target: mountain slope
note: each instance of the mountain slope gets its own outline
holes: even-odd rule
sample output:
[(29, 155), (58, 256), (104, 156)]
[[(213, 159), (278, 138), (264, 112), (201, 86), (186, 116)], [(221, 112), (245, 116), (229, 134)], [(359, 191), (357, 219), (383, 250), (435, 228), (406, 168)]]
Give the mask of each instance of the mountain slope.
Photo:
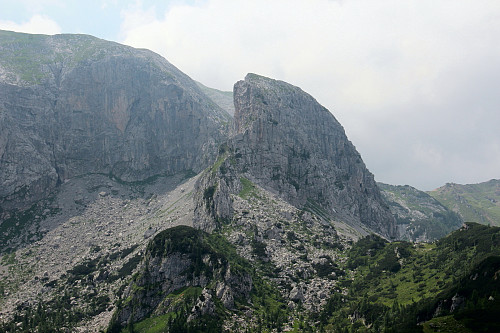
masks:
[[(26, 221), (29, 238), (19, 247), (12, 240), (3, 244), (8, 252), (3, 254), (0, 263), (0, 321), (11, 319), (14, 314), (21, 314), (24, 308), (37, 307), (41, 302), (51, 308), (66, 305), (59, 318), (64, 324), (55, 325), (59, 329), (80, 327), (80, 331), (96, 332), (107, 327), (124, 281), (128, 281), (141, 259), (147, 244), (155, 234), (167, 228), (179, 225), (192, 225), (193, 209), (192, 195), (196, 177), (190, 178), (192, 174), (181, 174), (168, 177), (160, 177), (144, 182), (129, 183), (119, 182), (104, 175), (92, 175), (76, 178), (64, 183), (50, 203), (49, 210)], [(98, 307), (95, 303), (97, 294), (101, 300)]]
[(211, 99), (229, 114), (233, 117), (235, 110), (233, 99), (233, 95), (232, 91), (223, 91), (211, 88), (206, 86), (199, 82), (196, 82), (202, 91)]
[(349, 252), (348, 268), (352, 269), (354, 274), (349, 278), (339, 282), (338, 287), (348, 292), (334, 293), (322, 312), (319, 316), (321, 325), (328, 331), (341, 331), (347, 328), (355, 332), (490, 332), (497, 332), (500, 325), (498, 317), (500, 281), (498, 277), (500, 270), (500, 228), (483, 226), (475, 223), (468, 223), (463, 227), (433, 244), (414, 244), (407, 242), (397, 242), (389, 243), (376, 236), (366, 237), (355, 244)]
[(395, 215), (399, 235), (397, 239), (416, 241), (433, 241), (445, 236), (451, 232), (459, 228), (463, 223), (462, 217), (447, 208), (437, 200), (426, 193), (407, 185), (403, 186), (397, 186), (378, 183), (382, 194), (389, 204), (391, 211)]
[(230, 116), (203, 93), (195, 82), (161, 57), (148, 50), (141, 50), (83, 35), (32, 35), (0, 31), (0, 203), (2, 218), (8, 217), (7, 211), (28, 208), (68, 179), (92, 173), (109, 174), (125, 181), (138, 181), (157, 175), (170, 175), (188, 170), (201, 171), (213, 161), (217, 145), (226, 135), (226, 127)]
[(463, 220), (498, 226), (500, 226), (500, 180), (491, 179), (490, 181), (477, 184), (471, 184), (463, 185), (450, 183), (435, 190), (429, 192), (430, 195), (439, 201), (449, 209), (459, 214)]
[[(222, 240), (187, 226), (181, 226), (168, 229), (160, 233), (149, 243), (144, 256), (142, 266), (127, 288), (110, 325), (110, 332), (121, 331), (121, 327), (145, 320), (149, 317), (165, 315), (176, 316), (185, 316), (184, 321), (190, 317), (190, 324), (193, 325), (195, 320), (205, 319), (212, 328), (205, 327), (208, 331), (217, 329), (222, 330), (222, 318), (224, 314), (223, 307), (234, 308), (236, 300), (247, 303), (253, 288), (253, 283), (250, 268), (231, 249), (230, 245)], [(178, 300), (175, 296), (189, 293), (192, 292), (192, 299)], [(184, 308), (178, 303), (191, 302), (188, 312), (184, 314)], [(202, 299), (196, 305), (197, 298)]]

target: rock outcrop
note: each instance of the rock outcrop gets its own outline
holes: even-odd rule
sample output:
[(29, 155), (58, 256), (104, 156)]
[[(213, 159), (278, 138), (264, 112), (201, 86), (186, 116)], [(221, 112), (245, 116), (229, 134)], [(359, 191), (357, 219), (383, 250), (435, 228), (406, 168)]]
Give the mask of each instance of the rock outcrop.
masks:
[(74, 177), (94, 173), (110, 174), (123, 181), (140, 181), (156, 175), (168, 175), (187, 170), (200, 171), (213, 162), (219, 142), (223, 139), (230, 116), (203, 93), (195, 82), (157, 54), (147, 50), (141, 50), (83, 35), (30, 35), (0, 31), (0, 207), (4, 210), (26, 208), (39, 199), (43, 198), (59, 184)]
[(234, 305), (234, 299), (248, 300), (253, 287), (252, 277), (248, 269), (238, 265), (237, 258), (229, 258), (225, 252), (224, 243), (213, 244), (206, 233), (186, 226), (179, 226), (162, 231), (149, 243), (140, 268), (137, 274), (125, 291), (121, 301), (111, 323), (111, 327), (120, 327), (140, 321), (151, 316), (155, 317), (171, 312), (184, 311), (177, 303), (187, 304), (192, 306), (191, 312), (187, 314), (187, 321), (193, 321), (205, 315), (217, 316), (215, 302), (221, 302), (225, 308), (232, 309)]
[[(242, 186), (238, 184), (241, 175), (275, 193), (280, 197), (298, 207), (318, 211), (333, 218), (344, 221), (361, 230), (365, 229), (376, 232), (388, 238), (396, 237), (394, 218), (382, 197), (373, 176), (366, 168), (359, 154), (346, 136), (343, 128), (329, 111), (318, 103), (315, 99), (300, 89), (287, 83), (248, 73), (244, 81), (236, 82), (234, 89), (235, 112), (234, 119), (234, 134), (227, 148), (220, 152), (218, 161), (200, 182), (205, 182), (204, 188), (212, 188), (211, 195), (214, 199), (209, 204), (206, 200), (207, 196), (200, 198), (198, 207), (205, 205), (216, 219), (231, 217), (231, 211), (226, 206), (230, 205), (230, 197), (226, 194), (226, 200), (220, 200), (225, 192), (235, 193)], [(220, 172), (221, 178), (214, 177), (213, 172)]]
[(223, 109), (228, 112), (233, 117), (235, 111), (233, 99), (233, 91), (223, 91), (211, 88), (206, 86), (199, 82), (197, 82), (198, 85), (203, 92), (212, 100)]

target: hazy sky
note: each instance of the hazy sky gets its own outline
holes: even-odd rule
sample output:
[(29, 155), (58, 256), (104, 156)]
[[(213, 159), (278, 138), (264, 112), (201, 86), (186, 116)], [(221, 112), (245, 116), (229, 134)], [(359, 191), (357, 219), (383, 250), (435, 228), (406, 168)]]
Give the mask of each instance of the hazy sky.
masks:
[(0, 0), (0, 29), (37, 33), (85, 33), (137, 47), (148, 48), (160, 54), (194, 79), (214, 88), (230, 91), (235, 82), (251, 72), (286, 81), (302, 88), (330, 110), (341, 123), (377, 180), (393, 184), (408, 184), (428, 191), (449, 182), (474, 183), (500, 177), (500, 0), (494, 0), (275, 0), (138, 1), (96, 0)]

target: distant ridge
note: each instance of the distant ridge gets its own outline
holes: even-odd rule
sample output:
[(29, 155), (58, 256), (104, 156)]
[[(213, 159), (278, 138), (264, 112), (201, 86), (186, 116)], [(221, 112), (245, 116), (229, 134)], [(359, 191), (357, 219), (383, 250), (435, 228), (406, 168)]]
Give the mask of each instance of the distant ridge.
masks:
[(204, 93), (223, 109), (227, 112), (232, 116), (234, 116), (235, 109), (233, 99), (233, 91), (223, 91), (205, 86), (201, 83), (196, 81), (197, 84)]
[(396, 219), (399, 239), (414, 241), (433, 241), (441, 238), (460, 227), (463, 223), (463, 219), (457, 213), (452, 211), (427, 193), (407, 185), (399, 186), (378, 183), (384, 197), (387, 201)]
[(435, 198), (448, 208), (461, 216), (464, 221), (471, 222), (476, 222), (487, 225), (500, 226), (500, 180), (493, 179), (486, 182), (475, 184), (468, 184), (464, 185), (449, 183), (435, 190), (428, 192), (431, 196)]

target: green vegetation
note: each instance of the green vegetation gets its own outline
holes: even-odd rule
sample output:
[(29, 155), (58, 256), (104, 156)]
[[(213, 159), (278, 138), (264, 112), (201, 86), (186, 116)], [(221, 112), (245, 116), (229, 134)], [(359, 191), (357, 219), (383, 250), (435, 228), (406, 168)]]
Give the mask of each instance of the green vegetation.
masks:
[[(416, 244), (405, 242), (396, 242), (390, 243), (374, 235), (362, 239), (355, 244), (349, 252), (347, 267), (352, 270), (353, 280), (348, 276), (339, 283), (339, 287), (349, 291), (345, 296), (340, 293), (341, 288), (334, 294), (319, 316), (321, 326), (328, 330), (341, 331), (346, 327), (355, 332), (421, 332), (424, 328), (428, 333), (440, 325), (448, 325), (450, 329), (440, 331), (461, 331), (466, 332), (480, 328), (485, 332), (497, 332), (500, 326), (497, 316), (500, 309), (499, 291), (500, 281), (494, 278), (500, 267), (500, 228), (493, 228), (469, 222), (466, 229), (458, 230), (434, 244)], [(455, 301), (457, 307), (452, 309), (453, 297), (462, 297), (462, 302)], [(416, 324), (433, 319), (423, 326)]]
[(259, 241), (255, 239), (253, 239), (251, 243), (252, 251), (252, 253), (261, 259), (267, 257), (266, 251), (266, 247), (265, 243)]
[(445, 236), (454, 230), (458, 229), (463, 223), (462, 218), (456, 213), (446, 207), (437, 200), (428, 194), (424, 192), (407, 185), (403, 186), (396, 186), (379, 183), (378, 184), (392, 212), (396, 219), (396, 223), (400, 225), (408, 225), (411, 232), (405, 236), (404, 240), (416, 240), (423, 235), (428, 240), (435, 240)]
[(203, 198), (205, 202), (206, 207), (210, 212), (213, 202), (213, 198), (217, 188), (217, 184), (216, 184), (206, 188), (204, 191)]
[(330, 214), (316, 201), (310, 198), (308, 198), (306, 203), (303, 208), (303, 211), (307, 211), (313, 214), (326, 220), (330, 220)]
[[(162, 231), (149, 242), (144, 255), (135, 254), (136, 246), (121, 248), (112, 253), (84, 261), (70, 270), (58, 281), (46, 281), (46, 288), (58, 288), (58, 296), (48, 302), (21, 307), (13, 320), (0, 325), (0, 332), (56, 332), (71, 331), (85, 320), (111, 308), (110, 295), (91, 292), (96, 279), (105, 279), (109, 281), (127, 280), (118, 293), (117, 310), (107, 332), (221, 332), (224, 321), (236, 314), (240, 318), (250, 313), (248, 330), (254, 332), (280, 332), (288, 322), (293, 332), (500, 332), (500, 290), (500, 227), (490, 227), (475, 223), (467, 223), (465, 227), (433, 243), (389, 242), (375, 235), (364, 237), (347, 249), (335, 243), (330, 246), (341, 248), (339, 255), (321, 254), (312, 264), (309, 274), (338, 281), (327, 302), (318, 313), (305, 311), (298, 302), (295, 309), (291, 309), (283, 295), (290, 286), (283, 284), (285, 292), (281, 294), (270, 281), (284, 273), (269, 262), (265, 240), (267, 236), (256, 229), (246, 229), (249, 253), (254, 261), (250, 262), (239, 256), (234, 246), (219, 231), (209, 234), (183, 225)], [(306, 212), (328, 220), (329, 214), (315, 200), (308, 200), (299, 214), (304, 219), (285, 230), (286, 240), (301, 244), (292, 246), (305, 251), (304, 245), (297, 240), (305, 240), (318, 249), (326, 249), (317, 230), (311, 230), (307, 223)], [(187, 263), (180, 274), (185, 284), (176, 290), (165, 288), (165, 281), (151, 279), (155, 265), (148, 266), (154, 259), (177, 256)], [(248, 292), (234, 292), (234, 306), (228, 309), (215, 294), (222, 282), (237, 290), (244, 282), (252, 285)], [(255, 202), (261, 194), (255, 184), (242, 176), (240, 197)], [(208, 297), (214, 302), (210, 315), (193, 315), (197, 306)], [(143, 313), (123, 328), (118, 321), (118, 315), (122, 309), (126, 313)], [(205, 201), (212, 202), (217, 188), (216, 184), (206, 188), (202, 195)], [(16, 255), (12, 253), (2, 256), (2, 264), (6, 266), (17, 265)], [(120, 260), (122, 267), (113, 273), (103, 274), (111, 261)], [(236, 287), (226, 280), (228, 272), (238, 282)], [(6, 286), (0, 282), (0, 296), (7, 291)], [(92, 247), (89, 253), (97, 253), (100, 249)], [(276, 226), (289, 225), (285, 220)], [(412, 194), (401, 191), (408, 198)], [(238, 226), (224, 225), (230, 229)]]
[[(82, 320), (86, 320), (110, 309), (111, 299), (107, 292), (99, 291), (98, 282), (104, 280), (110, 283), (119, 279), (130, 277), (133, 271), (142, 259), (139, 255), (131, 255), (138, 246), (133, 246), (116, 251), (107, 255), (85, 260), (68, 271), (57, 280), (50, 281), (47, 277), (30, 276), (35, 280), (42, 282), (44, 287), (54, 290), (54, 296), (47, 300), (38, 300), (33, 304), (23, 304), (18, 307), (14, 318), (0, 324), (0, 332), (72, 332), (76, 326), (81, 325)], [(116, 273), (108, 275), (109, 264), (114, 261), (128, 258)], [(4, 255), (2, 259), (2, 265), (18, 265), (14, 251), (13, 253)], [(0, 297), (7, 288), (0, 281)], [(98, 246), (91, 247), (91, 252), (99, 251)], [(25, 270), (18, 273), (29, 277)], [(8, 291), (12, 291), (14, 287), (9, 285)]]
[[(166, 296), (166, 298), (170, 299), (171, 308), (176, 309), (163, 315), (145, 319), (136, 323), (128, 325), (126, 328), (121, 329), (121, 333), (149, 333), (172, 332), (181, 332), (185, 331), (194, 332), (198, 332), (201, 325), (197, 323), (190, 324), (186, 323), (187, 317), (186, 315), (190, 310), (196, 300), (202, 294), (202, 288), (198, 287), (184, 287)], [(220, 329), (220, 325), (210, 326), (209, 331), (216, 332), (215, 328)], [(206, 318), (206, 321), (210, 322), (210, 318)], [(211, 321), (211, 325), (218, 324)], [(112, 332), (113, 328), (108, 331)], [(119, 330), (118, 326), (115, 330)]]
[(442, 332), (443, 333), (470, 333), (475, 332), (467, 328), (461, 323), (456, 320), (452, 315), (447, 316), (439, 317), (430, 320), (423, 324), (423, 332), (426, 333)]
[(118, 271), (116, 275), (112, 275), (109, 280), (113, 281), (117, 279), (124, 278), (131, 275), (133, 271), (138, 265), (142, 259), (142, 257), (138, 254), (129, 259)]
[(174, 315), (175, 314), (169, 313), (164, 315), (152, 318), (146, 319), (138, 323), (132, 324), (127, 328), (121, 330), (121, 332), (126, 333), (159, 333), (166, 332), (169, 322)]
[[(220, 235), (207, 233), (185, 226), (177, 226), (161, 232), (147, 245), (145, 260), (174, 255), (181, 255), (189, 259), (189, 265), (181, 274), (186, 277), (187, 285), (168, 294), (164, 294), (161, 285), (149, 280), (150, 272), (147, 261), (131, 281), (131, 293), (119, 301), (117, 305), (118, 309), (109, 327), (108, 332), (221, 332), (222, 324), (229, 312), (215, 295), (215, 287), (219, 281), (223, 281), (229, 269), (232, 279), (241, 280), (237, 286), (232, 286), (232, 282), (224, 281), (236, 290), (245, 289), (245, 283), (252, 283), (248, 293), (233, 291), (236, 311), (252, 308), (256, 317), (256, 325), (263, 331), (280, 328), (287, 321), (289, 309), (277, 290), (252, 269), (250, 263), (238, 255), (235, 248)], [(188, 322), (187, 318), (191, 315), (193, 308), (199, 300), (204, 301), (201, 286), (192, 283), (195, 277), (201, 277), (209, 283), (205, 288), (211, 295), (216, 308), (212, 315), (204, 315)], [(121, 327), (115, 316), (124, 309), (128, 313), (133, 313), (139, 310), (146, 311), (147, 316), (125, 327)], [(159, 316), (154, 316), (153, 313), (163, 313)], [(147, 295), (155, 295), (153, 300)]]
[(240, 180), (241, 186), (242, 184), (242, 188), (240, 191), (238, 195), (242, 198), (244, 199), (248, 199), (250, 196), (255, 195), (256, 186), (249, 180), (243, 177), (241, 177)]
[(344, 271), (340, 269), (339, 268), (338, 264), (332, 261), (333, 260), (329, 257), (322, 257), (326, 259), (324, 263), (319, 263), (311, 265), (313, 266), (313, 267), (316, 271), (318, 276), (321, 277), (326, 277), (333, 278), (332, 272), (333, 273), (335, 273), (335, 276), (342, 276), (344, 275)]
[(7, 219), (0, 224), (0, 254), (9, 253), (16, 250), (19, 246), (19, 244), (28, 244), (43, 237), (43, 233), (39, 231), (39, 220), (43, 218), (43, 213), (45, 209), (48, 209), (50, 215), (56, 214), (59, 210), (47, 204), (51, 202), (52, 198), (47, 199), (49, 200), (39, 202), (31, 206), (30, 208), (23, 211), (15, 212)]
[(500, 226), (500, 180), (490, 180), (490, 181), (478, 184), (465, 185), (453, 184), (449, 184), (428, 193), (451, 210), (458, 212), (462, 217), (466, 221), (496, 226)]
[(272, 286), (258, 275), (254, 275), (253, 286), (254, 289), (251, 296), (251, 300), (254, 307), (254, 319), (256, 319), (257, 324), (254, 330), (256, 332), (270, 332), (274, 330), (281, 331), (283, 324), (287, 322), (290, 311), (286, 304), (286, 300), (282, 297), (275, 287)]
[[(162, 231), (148, 244), (143, 265), (132, 278), (129, 293), (122, 296), (117, 305), (117, 311), (107, 332), (222, 332), (222, 323), (232, 314), (251, 310), (252, 316), (251, 331), (260, 332), (280, 331), (290, 318), (294, 318), (292, 331), (299, 332), (495, 332), (500, 331), (500, 322), (497, 317), (500, 310), (500, 227), (491, 227), (469, 222), (466, 227), (432, 244), (416, 244), (408, 242), (389, 242), (373, 234), (361, 239), (348, 250), (345, 263), (334, 261), (328, 256), (322, 256), (322, 261), (312, 264), (316, 274), (321, 277), (335, 276), (339, 281), (327, 302), (319, 313), (309, 313), (299, 308), (291, 311), (283, 297), (267, 278), (275, 274), (270, 264), (264, 261), (266, 253), (265, 244), (254, 239), (250, 245), (258, 260), (252, 264), (238, 255), (234, 246), (218, 233), (209, 234), (183, 225)], [(88, 260), (68, 271), (66, 280), (49, 284), (53, 288), (60, 288), (59, 296), (48, 302), (20, 309), (13, 321), (1, 324), (0, 329), (6, 332), (57, 332), (70, 331), (83, 320), (106, 310), (111, 304), (107, 294), (98, 295), (87, 292), (94, 282), (92, 277), (111, 258), (129, 258), (122, 267), (121, 277), (129, 276), (142, 257), (132, 255), (133, 247), (117, 251), (99, 259)], [(161, 283), (151, 281), (147, 261), (157, 257), (167, 257), (180, 254), (191, 261), (184, 273), (187, 283), (181, 288), (164, 294)], [(229, 268), (232, 276), (243, 281), (252, 281), (249, 293), (235, 294), (234, 308), (228, 310), (215, 295), (215, 286), (224, 279)], [(194, 320), (187, 320), (198, 303), (205, 300), (207, 291), (214, 302), (213, 314), (196, 316)], [(124, 308), (128, 314), (144, 310), (146, 315), (125, 327), (119, 325), (115, 316)], [(189, 281), (202, 276), (207, 283), (203, 287)], [(15, 256), (4, 255), (1, 263), (15, 263)], [(74, 306), (73, 301), (86, 300), (88, 307)], [(298, 237), (293, 230), (286, 235), (291, 239)]]
[[(105, 294), (99, 295), (92, 293), (84, 293), (75, 286), (69, 286), (64, 290), (64, 286), (60, 286), (58, 296), (46, 302), (39, 300), (36, 304), (32, 305), (25, 304), (18, 306), (17, 310), (12, 320), (0, 324), (0, 332), (38, 332), (42, 333), (63, 332), (72, 332), (79, 322), (84, 319), (95, 316), (105, 311), (110, 304), (110, 300), (109, 296)], [(81, 307), (76, 305), (81, 301), (87, 303), (88, 307)]]
[(203, 236), (201, 232), (193, 228), (185, 226), (179, 226), (170, 228), (163, 231), (156, 235), (152, 241), (148, 245), (146, 251), (153, 256), (161, 256), (166, 257), (172, 253), (191, 254), (193, 257), (202, 254), (207, 253), (211, 250), (210, 246), (203, 241)]
[(217, 159), (214, 163), (210, 168), (211, 173), (214, 174), (218, 171), (219, 171), (223, 174), (227, 173), (226, 172), (225, 168), (223, 165), (229, 155), (230, 151), (229, 147), (225, 144), (224, 144), (219, 147), (219, 151)]

